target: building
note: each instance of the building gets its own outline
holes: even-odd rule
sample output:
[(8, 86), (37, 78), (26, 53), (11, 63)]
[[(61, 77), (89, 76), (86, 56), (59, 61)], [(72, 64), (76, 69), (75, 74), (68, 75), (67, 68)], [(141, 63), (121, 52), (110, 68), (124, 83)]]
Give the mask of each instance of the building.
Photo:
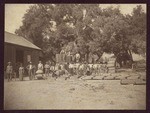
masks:
[(16, 64), (22, 63), (24, 65), (22, 66), (27, 66), (28, 62), (31, 61), (35, 65), (37, 65), (39, 60), (42, 58), (42, 52), (40, 48), (34, 45), (34, 44), (22, 37), (8, 32), (5, 32), (4, 49), (4, 69), (6, 69), (7, 64), (9, 61), (12, 62), (13, 67), (16, 67)]

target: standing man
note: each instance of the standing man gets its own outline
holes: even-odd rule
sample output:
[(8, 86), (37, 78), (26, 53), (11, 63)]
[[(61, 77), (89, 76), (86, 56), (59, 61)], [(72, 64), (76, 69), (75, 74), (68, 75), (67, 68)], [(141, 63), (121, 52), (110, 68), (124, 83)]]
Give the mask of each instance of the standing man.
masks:
[(40, 69), (43, 73), (43, 65), (41, 61), (39, 61), (38, 68), (39, 71)]
[(65, 60), (66, 54), (64, 50), (61, 50), (60, 54), (61, 56), (61, 62), (65, 62)]
[(42, 62), (40, 61), (39, 60), (38, 69), (36, 72), (36, 74), (39, 74), (37, 75), (35, 76), (41, 78), (42, 78), (46, 79), (45, 78), (43, 75), (43, 67), (44, 69)]
[(78, 53), (75, 55), (76, 59), (76, 63), (78, 63), (80, 59), (80, 54)]
[(33, 66), (33, 70), (32, 68), (33, 75), (34, 80), (35, 78), (36, 70), (36, 66), (34, 65)]
[(8, 67), (7, 65), (6, 72), (8, 81), (10, 81), (12, 78), (13, 66), (12, 68), (11, 62), (8, 62)]
[(26, 67), (28, 71), (29, 79), (32, 80), (33, 78), (33, 67), (32, 62), (29, 62), (29, 65)]
[(49, 76), (49, 73), (50, 67), (47, 61), (44, 67), (45, 71), (45, 76)]

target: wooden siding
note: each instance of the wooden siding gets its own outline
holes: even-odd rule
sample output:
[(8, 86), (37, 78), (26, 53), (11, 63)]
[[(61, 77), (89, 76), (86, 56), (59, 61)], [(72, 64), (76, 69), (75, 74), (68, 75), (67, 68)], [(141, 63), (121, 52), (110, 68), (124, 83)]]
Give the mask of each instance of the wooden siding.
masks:
[(28, 48), (15, 45), (11, 44), (9, 44), (5, 43), (4, 52), (4, 68), (5, 70), (8, 62), (8, 61), (12, 62), (13, 68), (17, 62), (16, 61), (16, 50), (20, 50), (23, 51), (23, 63), (24, 67), (26, 67), (28, 63), (27, 60), (27, 55), (31, 55), (31, 60), (33, 63), (33, 64), (37, 66), (39, 60), (39, 56), (40, 58), (42, 54), (41, 51), (34, 49), (32, 49)]

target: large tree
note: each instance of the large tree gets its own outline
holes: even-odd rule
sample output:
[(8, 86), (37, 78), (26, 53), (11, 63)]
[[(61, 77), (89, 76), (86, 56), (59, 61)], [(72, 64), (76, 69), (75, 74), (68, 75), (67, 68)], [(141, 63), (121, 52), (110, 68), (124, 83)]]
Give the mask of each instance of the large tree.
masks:
[(146, 23), (146, 14), (143, 10), (141, 6), (142, 5), (138, 5), (137, 7), (133, 9), (132, 15), (127, 15), (126, 19), (130, 26), (130, 28), (128, 30), (128, 35), (131, 40), (130, 49), (135, 53), (141, 54), (145, 54), (146, 52), (146, 26), (147, 28)]
[[(136, 53), (140, 53), (145, 51), (146, 41), (146, 14), (142, 10), (141, 6), (137, 6), (133, 11), (132, 15), (123, 15), (118, 8), (109, 7), (104, 9), (100, 9), (100, 5), (96, 4), (54, 4), (56, 5), (48, 4), (37, 4), (39, 5), (34, 5), (30, 7), (30, 8), (24, 16), (23, 21), (23, 25), (18, 29), (16, 31), (17, 34), (25, 37), (26, 38), (32, 39), (33, 43), (42, 48), (44, 53), (45, 57), (50, 59), (55, 60), (55, 54), (60, 52), (64, 48), (70, 46), (68, 50), (73, 51), (80, 52), (82, 57), (88, 60), (89, 54), (96, 54), (100, 58), (104, 52), (110, 53), (114, 53), (115, 56), (119, 58), (119, 62), (128, 60), (128, 59), (132, 58), (131, 51)], [(77, 44), (75, 48), (73, 48), (71, 43)], [(139, 44), (136, 42), (142, 40)]]

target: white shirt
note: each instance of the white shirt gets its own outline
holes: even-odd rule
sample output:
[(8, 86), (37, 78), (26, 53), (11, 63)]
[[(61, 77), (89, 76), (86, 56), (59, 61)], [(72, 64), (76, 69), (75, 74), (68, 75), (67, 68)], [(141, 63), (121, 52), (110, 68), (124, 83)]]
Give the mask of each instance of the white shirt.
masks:
[(29, 65), (29, 69), (32, 69), (32, 65)]
[(69, 64), (69, 68), (73, 68), (74, 67), (73, 64)]
[(94, 64), (93, 67), (94, 69), (98, 68), (98, 64)]
[(79, 66), (80, 67), (78, 68), (83, 70), (84, 68), (84, 64), (82, 64)]
[(76, 58), (80, 58), (80, 54), (77, 53), (76, 56)]
[(41, 63), (38, 64), (38, 69), (43, 70), (43, 64)]

